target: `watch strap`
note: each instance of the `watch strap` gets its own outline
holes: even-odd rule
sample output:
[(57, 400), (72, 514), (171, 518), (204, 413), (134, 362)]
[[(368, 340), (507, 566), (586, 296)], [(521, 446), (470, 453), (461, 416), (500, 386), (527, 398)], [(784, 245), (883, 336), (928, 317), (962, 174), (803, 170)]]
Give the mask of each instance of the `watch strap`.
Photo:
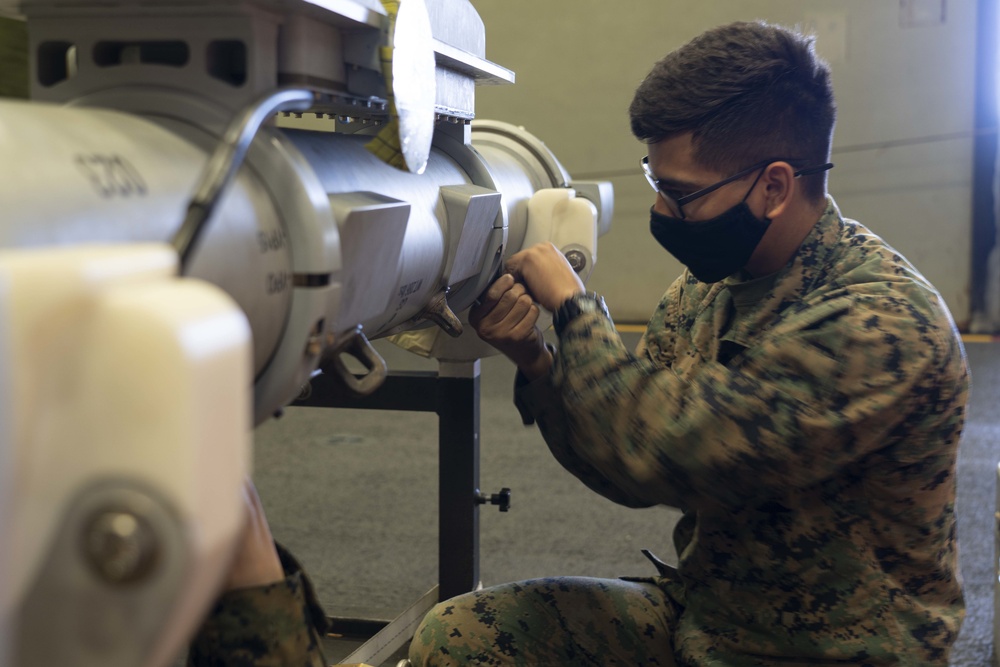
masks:
[(563, 331), (569, 323), (584, 313), (590, 313), (597, 312), (610, 319), (609, 313), (603, 297), (594, 292), (577, 294), (567, 299), (558, 307), (553, 315), (553, 325), (557, 335), (561, 335)]

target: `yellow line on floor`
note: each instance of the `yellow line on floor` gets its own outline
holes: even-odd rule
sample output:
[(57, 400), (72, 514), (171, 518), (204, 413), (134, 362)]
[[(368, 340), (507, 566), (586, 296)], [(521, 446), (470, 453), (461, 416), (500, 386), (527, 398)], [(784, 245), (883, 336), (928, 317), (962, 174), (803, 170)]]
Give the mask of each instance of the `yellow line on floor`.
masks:
[(1000, 342), (1000, 335), (980, 334), (962, 334), (962, 341), (968, 343), (981, 343)]

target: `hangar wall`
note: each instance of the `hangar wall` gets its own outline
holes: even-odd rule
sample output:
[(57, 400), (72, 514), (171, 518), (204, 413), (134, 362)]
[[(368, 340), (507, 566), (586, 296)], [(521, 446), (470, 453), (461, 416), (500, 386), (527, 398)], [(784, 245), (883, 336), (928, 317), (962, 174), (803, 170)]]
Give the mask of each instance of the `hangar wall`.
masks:
[(574, 177), (611, 179), (617, 192), (614, 229), (603, 238), (590, 287), (604, 293), (617, 321), (644, 322), (667, 286), (682, 268), (648, 236), (648, 212), (652, 194), (638, 167), (645, 147), (631, 136), (626, 111), (635, 88), (656, 60), (706, 29), (729, 21), (760, 19), (804, 28), (816, 34), (818, 52), (831, 63), (839, 110), (829, 188), (845, 216), (862, 221), (908, 257), (940, 290), (961, 328), (970, 320), (971, 214), (976, 2), (963, 0), (719, 0), (709, 3), (645, 0), (612, 3), (601, 0), (471, 0), (487, 26), (487, 58), (516, 71), (517, 85), (477, 89), (477, 116), (521, 124), (546, 142)]

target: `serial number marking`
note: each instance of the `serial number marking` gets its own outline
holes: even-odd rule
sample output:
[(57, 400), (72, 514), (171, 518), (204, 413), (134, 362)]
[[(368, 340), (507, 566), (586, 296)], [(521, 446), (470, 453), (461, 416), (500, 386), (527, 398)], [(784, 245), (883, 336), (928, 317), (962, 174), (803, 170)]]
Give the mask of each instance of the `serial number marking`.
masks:
[(284, 249), (287, 244), (287, 238), (284, 229), (276, 229), (268, 231), (260, 231), (257, 235), (257, 241), (261, 255), (272, 251), (278, 251)]
[(146, 183), (136, 168), (125, 158), (116, 154), (98, 154), (79, 154), (74, 157), (74, 163), (82, 174), (87, 178), (98, 195), (103, 198), (128, 197), (134, 196), (139, 197), (145, 196), (148, 191)]
[(401, 286), (399, 290), (399, 297), (404, 298), (409, 296), (416, 292), (421, 288), (422, 284), (422, 279), (419, 279), (408, 284)]
[(400, 300), (396, 308), (396, 312), (402, 309), (408, 301), (408, 297), (419, 291), (422, 285), (422, 279), (416, 280), (400, 287), (398, 294)]
[(266, 277), (266, 291), (269, 297), (283, 292), (289, 289), (292, 285), (293, 277), (291, 273), (283, 271), (277, 272), (269, 272)]

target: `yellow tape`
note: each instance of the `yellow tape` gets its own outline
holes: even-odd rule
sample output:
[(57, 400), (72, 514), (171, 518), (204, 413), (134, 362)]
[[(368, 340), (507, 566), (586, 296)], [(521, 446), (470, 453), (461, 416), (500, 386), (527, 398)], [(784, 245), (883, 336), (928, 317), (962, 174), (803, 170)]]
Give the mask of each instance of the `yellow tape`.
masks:
[(1000, 342), (1000, 336), (987, 334), (962, 334), (962, 341), (968, 343), (983, 343)]
[[(392, 68), (393, 60), (393, 47), (383, 45), (380, 49), (380, 62), (382, 73), (386, 82), (387, 96), (387, 107), (390, 117), (389, 121), (370, 142), (365, 145), (366, 149), (384, 162), (401, 170), (409, 171), (401, 146), (399, 126), (399, 117), (393, 90)], [(394, 34), (396, 19), (399, 9), (399, 0), (381, 0), (382, 4), (388, 15), (389, 21), (388, 31), (390, 36)]]

